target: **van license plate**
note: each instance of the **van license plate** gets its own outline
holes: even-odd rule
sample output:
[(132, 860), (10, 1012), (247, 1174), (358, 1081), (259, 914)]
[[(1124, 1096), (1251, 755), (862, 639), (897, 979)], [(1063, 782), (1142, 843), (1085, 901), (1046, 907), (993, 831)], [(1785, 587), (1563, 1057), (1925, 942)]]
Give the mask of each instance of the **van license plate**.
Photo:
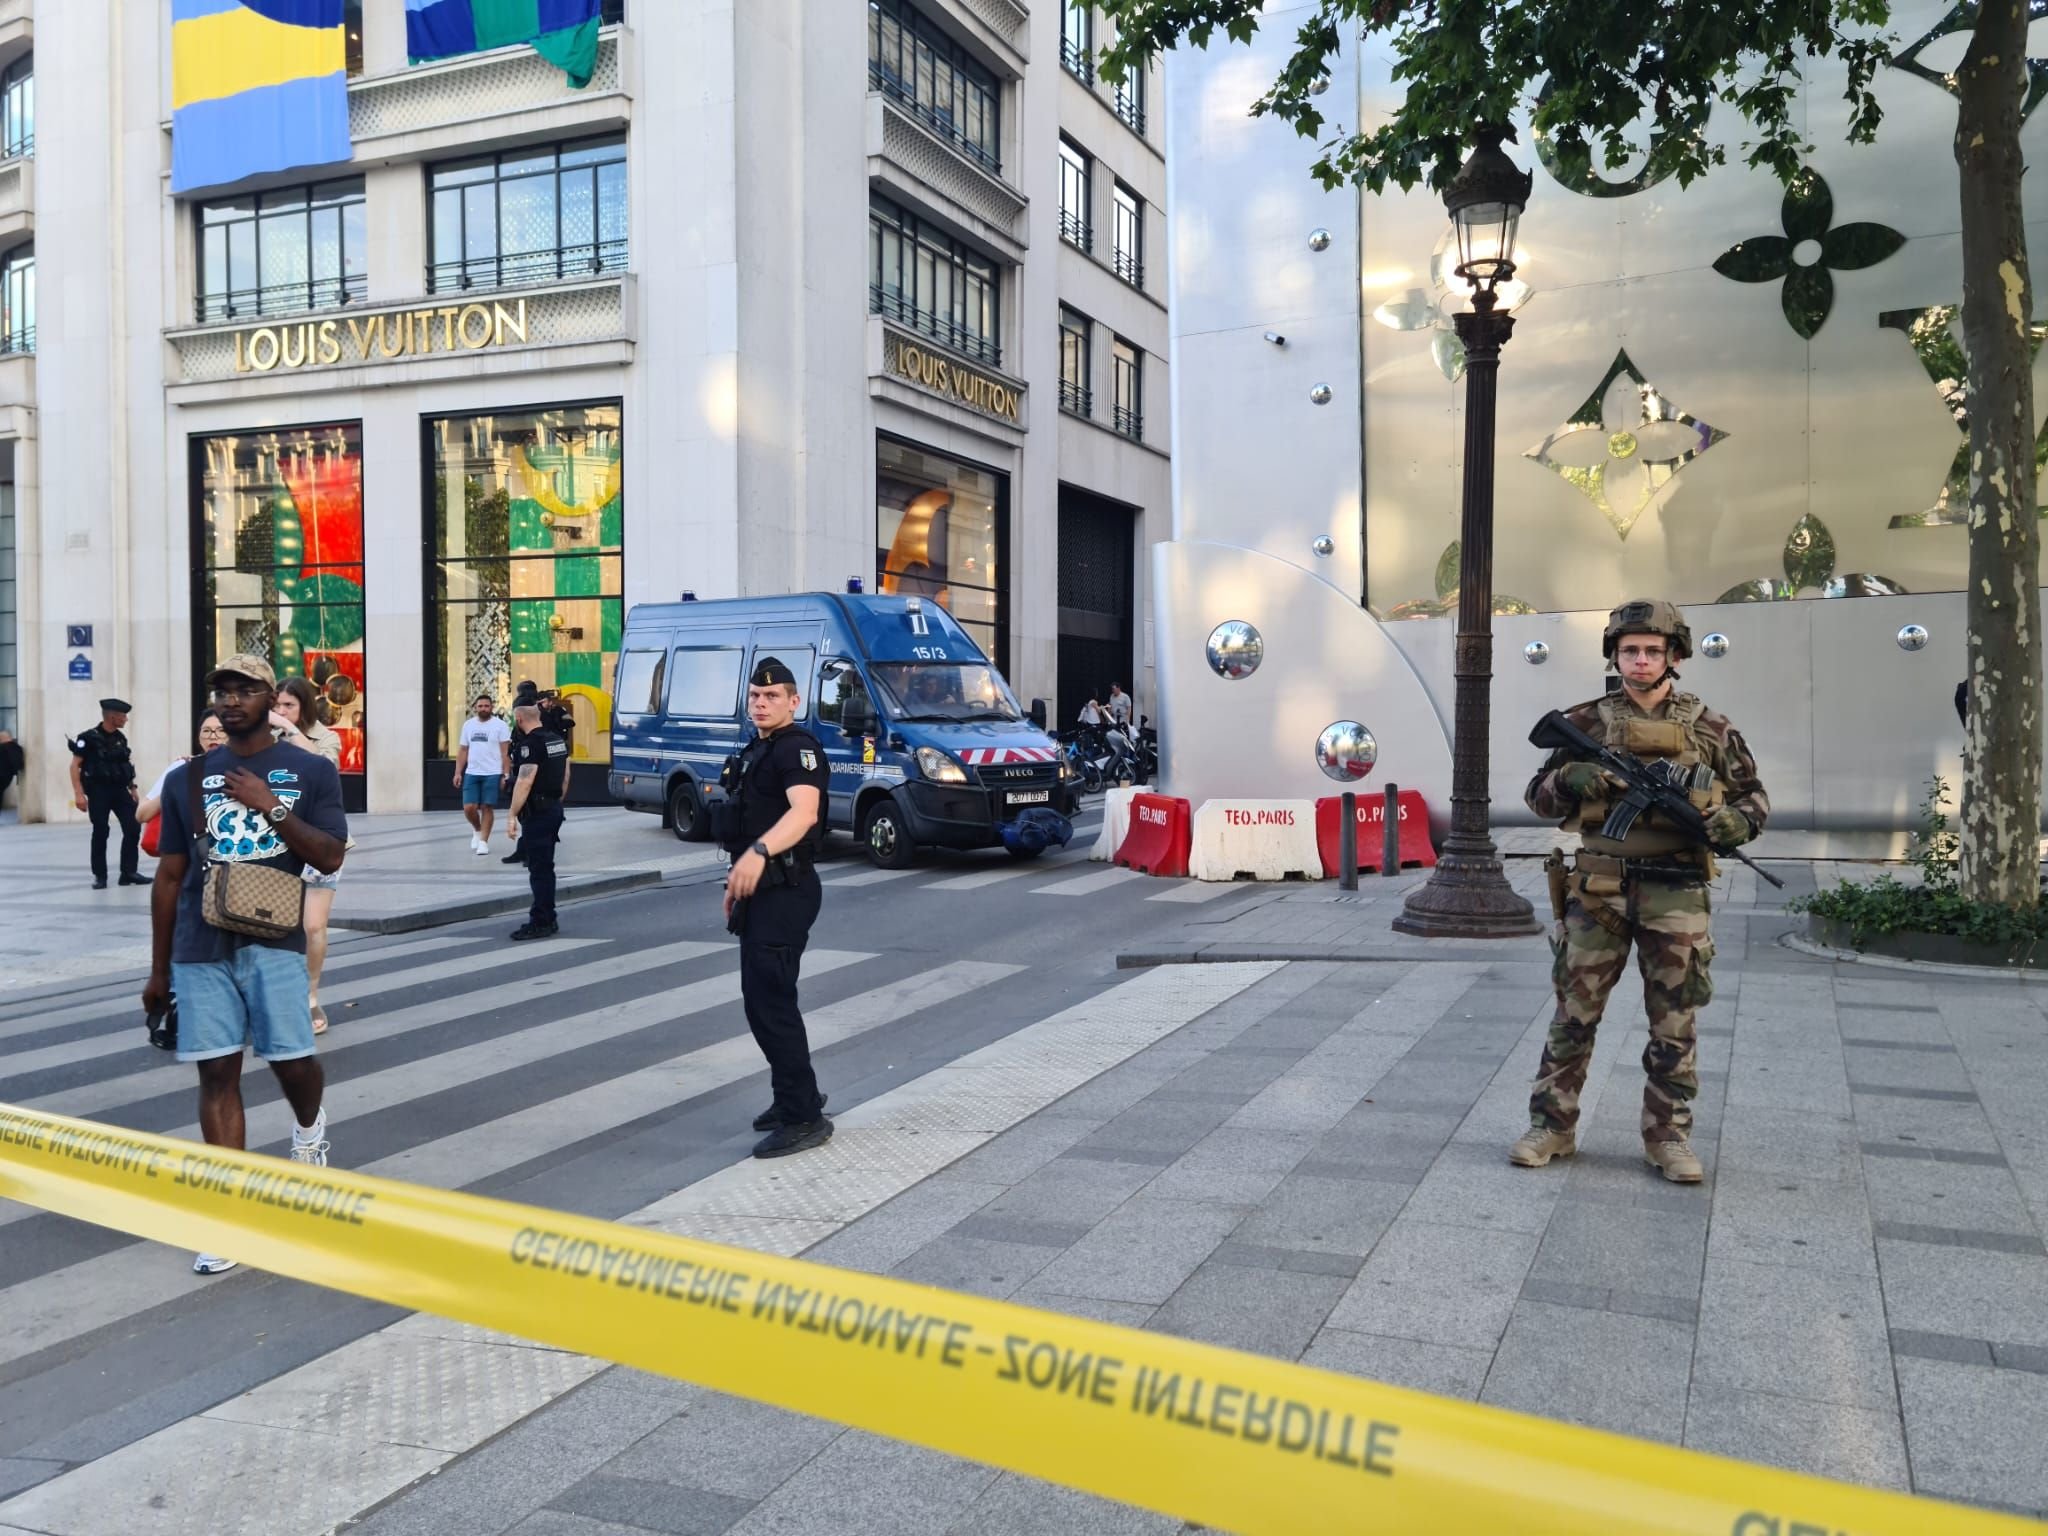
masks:
[(1033, 791), (1015, 791), (1006, 793), (1006, 802), (1011, 805), (1019, 805), (1041, 803), (1048, 803), (1050, 796), (1050, 790), (1037, 790)]

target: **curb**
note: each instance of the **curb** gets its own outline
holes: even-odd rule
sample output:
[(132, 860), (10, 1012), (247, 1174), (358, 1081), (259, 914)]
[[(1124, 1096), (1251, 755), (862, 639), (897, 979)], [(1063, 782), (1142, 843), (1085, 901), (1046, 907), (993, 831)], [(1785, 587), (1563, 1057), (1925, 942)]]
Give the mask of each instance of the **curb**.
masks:
[(1119, 952), (1114, 959), (1117, 970), (1142, 969), (1169, 965), (1218, 964), (1257, 962), (1376, 963), (1459, 962), (1497, 959), (1514, 954), (1512, 949), (1502, 944), (1482, 945), (1453, 940), (1418, 940), (1396, 945), (1369, 946), (1355, 945), (1327, 947), (1216, 943), (1167, 945)]
[[(393, 935), (521, 911), (531, 907), (531, 894), (520, 892), (376, 917), (330, 918), (331, 927), (379, 935)], [(661, 885), (665, 877), (657, 870), (643, 870), (596, 877), (571, 885), (566, 884), (558, 890), (557, 904)]]
[(1823, 945), (1796, 932), (1787, 932), (1777, 939), (1780, 946), (1806, 955), (1842, 963), (1857, 964), (1907, 972), (1955, 977), (1981, 981), (2048, 986), (2048, 974), (2037, 968), (2012, 968), (1915, 960)]

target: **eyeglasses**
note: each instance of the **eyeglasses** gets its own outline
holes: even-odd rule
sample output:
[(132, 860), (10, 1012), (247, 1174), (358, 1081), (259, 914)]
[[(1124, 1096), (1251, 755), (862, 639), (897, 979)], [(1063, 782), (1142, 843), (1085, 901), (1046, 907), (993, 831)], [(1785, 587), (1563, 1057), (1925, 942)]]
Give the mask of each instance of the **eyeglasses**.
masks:
[(263, 685), (254, 683), (241, 686), (216, 686), (212, 691), (212, 697), (215, 703), (224, 703), (258, 699), (269, 693), (270, 689)]

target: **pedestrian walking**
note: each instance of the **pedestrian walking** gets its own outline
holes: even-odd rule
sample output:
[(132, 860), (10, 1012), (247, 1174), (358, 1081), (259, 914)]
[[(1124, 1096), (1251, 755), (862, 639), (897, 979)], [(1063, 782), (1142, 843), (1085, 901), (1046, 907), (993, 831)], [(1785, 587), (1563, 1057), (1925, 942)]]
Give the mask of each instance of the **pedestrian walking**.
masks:
[[(1533, 1168), (1574, 1153), (1580, 1097), (1604, 1006), (1633, 945), (1645, 990), (1650, 1039), (1642, 1057), (1646, 1080), (1640, 1124), (1647, 1158), (1671, 1182), (1699, 1183), (1704, 1171), (1688, 1140), (1697, 1085), (1695, 1013), (1712, 998), (1709, 886), (1715, 871), (1711, 852), (1650, 811), (1617, 840), (1601, 832), (1614, 798), (1625, 787), (1597, 764), (1553, 753), (1529, 784), (1525, 799), (1535, 814), (1580, 832), (1581, 847), (1568, 877), (1554, 854), (1553, 899), (1557, 906), (1556, 1008), (1530, 1101), (1531, 1128), (1510, 1148), (1510, 1162)], [(1677, 664), (1692, 655), (1692, 634), (1677, 606), (1661, 600), (1630, 602), (1612, 611), (1603, 636), (1603, 654), (1620, 675), (1621, 689), (1567, 710), (1570, 722), (1613, 749), (1687, 770), (1691, 803), (1705, 818), (1708, 835), (1721, 849), (1741, 846), (1760, 832), (1770, 809), (1752, 754), (1730, 721), (1690, 693), (1674, 691)]]
[[(325, 873), (309, 866), (304, 872), (304, 918), (311, 1027), (316, 1037), (327, 1032), (330, 1021), (319, 1001), (319, 987), (328, 948), (330, 916), (341, 878), (340, 869)], [(320, 718), (322, 698), (315, 686), (305, 677), (295, 676), (280, 680), (275, 712), (297, 733), (286, 740), (325, 759), (339, 771), (342, 744), (339, 734), (324, 724)]]
[[(337, 771), (325, 758), (273, 739), (269, 719), (276, 700), (276, 678), (267, 660), (241, 653), (224, 659), (206, 679), (227, 741), (172, 769), (163, 783), (161, 851), (152, 892), (152, 963), (142, 1005), (154, 1015), (178, 1003), (177, 1058), (198, 1067), (200, 1132), (208, 1144), (242, 1150), (247, 1139), (241, 1077), (245, 1048), (269, 1065), (294, 1115), (290, 1157), (297, 1162), (325, 1166), (329, 1147), (323, 1100), (324, 1080), (311, 1030), (304, 929), (296, 920), (263, 937), (224, 890), (208, 900), (207, 883), (242, 865), (274, 870), (289, 878), (288, 889), (302, 892), (305, 868), (331, 873), (342, 865), (347, 832)], [(234, 1259), (201, 1252), (193, 1261), (194, 1273), (217, 1274), (234, 1267)]]
[(127, 701), (117, 698), (101, 699), (102, 718), (97, 725), (70, 739), (71, 779), (75, 807), (91, 816), (90, 864), (94, 890), (106, 889), (108, 878), (106, 853), (110, 817), (119, 821), (122, 834), (119, 883), (124, 886), (149, 883), (137, 873), (140, 829), (135, 813), (138, 794), (129, 745), (123, 731), (132, 709)]
[(1127, 729), (1131, 726), (1133, 714), (1133, 704), (1130, 696), (1123, 691), (1118, 683), (1112, 682), (1107, 699), (1102, 706), (1112, 723)]
[(10, 731), (0, 730), (0, 806), (4, 806), (9, 789), (25, 770), (25, 753), (23, 747)]
[(527, 922), (509, 936), (517, 942), (553, 936), (557, 931), (555, 851), (563, 819), (562, 799), (566, 789), (569, 764), (569, 745), (557, 734), (543, 727), (538, 704), (521, 704), (514, 711), (520, 734), (512, 751), (514, 779), (512, 799), (507, 818), (507, 833), (518, 841), (528, 872), (532, 901)]
[(513, 738), (509, 725), (495, 714), (495, 698), (484, 692), (474, 699), (472, 716), (465, 720), (459, 733), (454, 781), (461, 794), (462, 813), (472, 830), (471, 849), (476, 855), (487, 855), (496, 812), (510, 775), (505, 753)]
[(766, 1134), (753, 1150), (757, 1158), (781, 1157), (824, 1144), (834, 1133), (816, 1079), (797, 992), (801, 957), (821, 907), (823, 891), (814, 864), (830, 773), (821, 743), (796, 722), (802, 704), (794, 672), (777, 658), (761, 658), (749, 680), (748, 709), (757, 734), (728, 770), (729, 789), (737, 793), (724, 820), (724, 847), (734, 857), (722, 895), (729, 929), (740, 937), (741, 985), (746, 1019), (770, 1069), (773, 1102), (752, 1123)]
[[(137, 818), (144, 828), (144, 851), (160, 853), (162, 799), (166, 782), (173, 771), (187, 760), (181, 755), (166, 765), (142, 796), (137, 806)], [(213, 748), (226, 744), (227, 736), (215, 711), (209, 707), (202, 712), (196, 728), (195, 737), (198, 752), (202, 755)], [(152, 837), (149, 828), (156, 827), (156, 848), (151, 848)]]

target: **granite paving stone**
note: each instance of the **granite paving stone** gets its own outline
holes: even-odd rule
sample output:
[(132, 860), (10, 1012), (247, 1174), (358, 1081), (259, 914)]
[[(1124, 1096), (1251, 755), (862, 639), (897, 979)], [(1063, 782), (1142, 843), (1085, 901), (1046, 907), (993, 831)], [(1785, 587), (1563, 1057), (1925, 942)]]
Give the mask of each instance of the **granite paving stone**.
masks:
[(1058, 1242), (1032, 1243), (947, 1233), (926, 1244), (895, 1266), (892, 1272), (897, 1278), (998, 1299), (1007, 1299), (1063, 1252)]
[(1580, 1283), (1596, 1275), (1600, 1284), (1662, 1295), (1689, 1295), (1698, 1292), (1708, 1221), (1706, 1193), (1700, 1189), (1696, 1209), (1687, 1211), (1660, 1210), (1634, 1206), (1622, 1208), (1577, 1201), (1560, 1202), (1542, 1236), (1542, 1243), (1530, 1272), (1532, 1278)]
[(1536, 1415), (1676, 1443), (1683, 1435), (1686, 1393), (1692, 1357), (1693, 1329), (1685, 1323), (1559, 1306), (1524, 1299), (1516, 1303), (1481, 1394), (1482, 1401)]
[(1193, 1201), (1157, 1199), (1140, 1193), (1104, 1220), (1088, 1237), (1056, 1257), (1036, 1276), (1037, 1286), (1048, 1291), (1134, 1302), (1164, 1303), (1245, 1217), (1245, 1207)]
[(1531, 1177), (1531, 1171), (1509, 1164), (1500, 1148), (1453, 1142), (1441, 1154), (1417, 1185), (1405, 1209), (1407, 1214), (1423, 1221), (1541, 1234), (1565, 1188), (1562, 1179)]
[(1882, 1239), (1877, 1244), (1886, 1311), (1892, 1327), (2034, 1345), (2048, 1345), (2048, 1258)]
[(556, 1496), (549, 1510), (673, 1536), (718, 1536), (751, 1509), (754, 1501), (697, 1489), (600, 1473), (584, 1479)]
[(1686, 1405), (1684, 1444), (1696, 1450), (1877, 1487), (1904, 1489), (1909, 1487), (1905, 1440), (1896, 1404), (1863, 1408), (1718, 1385), (1694, 1379)]
[(1296, 1359), (1306, 1348), (1352, 1281), (1344, 1277), (1241, 1267), (1211, 1259), (1195, 1271), (1149, 1321), (1150, 1329), (1284, 1359)]
[(846, 1432), (841, 1426), (725, 1394), (707, 1393), (699, 1404), (679, 1412), (604, 1463), (601, 1470), (612, 1478), (659, 1482), (725, 1495), (740, 1500), (762, 1500)]
[(1716, 1259), (1709, 1259), (1701, 1299), (1694, 1381), (1860, 1408), (1882, 1408), (1895, 1400), (1887, 1327), (1887, 1299), (1872, 1276)]
[(942, 1536), (1000, 1475), (993, 1468), (857, 1431), (850, 1430), (731, 1527), (734, 1536), (842, 1536), (846, 1532), (887, 1533), (891, 1536)]
[(2001, 1150), (1999, 1138), (1983, 1108), (1978, 1104), (1907, 1099), (1890, 1096), (1857, 1095), (1854, 1102), (1858, 1142), (1940, 1149), (1998, 1155)]
[(1062, 1155), (1036, 1170), (980, 1209), (988, 1215), (1039, 1221), (1072, 1221), (1093, 1224), (1117, 1208), (1158, 1175), (1156, 1165)]
[(1499, 1341), (1538, 1245), (1533, 1235), (1401, 1220), (1389, 1230), (1330, 1316), (1330, 1325), (1347, 1330), (1420, 1339), (1426, 1342), (1493, 1348)]
[(1311, 1132), (1239, 1129), (1232, 1121), (1212, 1132), (1162, 1171), (1144, 1188), (1155, 1197), (1197, 1199), (1250, 1206), (1258, 1204), (1307, 1154), (1316, 1140)]
[(2039, 1235), (2012, 1171), (2006, 1167), (1987, 1167), (1890, 1158), (1866, 1164), (1870, 1212), (1875, 1221), (1952, 1227), (1970, 1230)]
[(1236, 1241), (1256, 1245), (1363, 1257), (1368, 1254), (1411, 1195), (1412, 1186), (1371, 1179), (1334, 1178), (1306, 1171), (1306, 1165), (1297, 1165), (1231, 1234)]
[(1178, 1519), (1112, 1502), (1046, 1482), (1007, 1473), (997, 1477), (947, 1530), (947, 1536), (1044, 1536), (1056, 1532), (1064, 1536), (1176, 1536), (1187, 1527)]
[(1714, 1183), (1707, 1255), (1763, 1264), (1774, 1264), (1875, 1275), (1877, 1261), (1863, 1182), (1837, 1181), (1724, 1169)]
[(1325, 1326), (1302, 1356), (1302, 1363), (1392, 1385), (1476, 1401), (1493, 1358), (1493, 1348), (1449, 1345)]
[(1737, 1108), (1732, 1105), (1722, 1119), (1716, 1151), (1721, 1170), (1790, 1175), (1832, 1182), (1861, 1181), (1862, 1174), (1858, 1123), (1845, 1115), (1823, 1115), (1800, 1108)]
[(2048, 1422), (2048, 1376), (1908, 1358), (1897, 1361), (1898, 1390), (1917, 1491), (1966, 1502), (1981, 1502), (2048, 1516), (2048, 1457), (2042, 1456), (2043, 1424)]

